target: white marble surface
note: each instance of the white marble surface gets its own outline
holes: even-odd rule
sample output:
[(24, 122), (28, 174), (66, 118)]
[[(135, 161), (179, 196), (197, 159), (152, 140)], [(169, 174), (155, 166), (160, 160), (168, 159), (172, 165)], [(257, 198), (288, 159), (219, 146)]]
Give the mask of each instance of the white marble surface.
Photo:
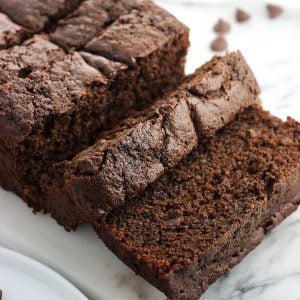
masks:
[[(252, 67), (261, 85), (263, 106), (284, 119), (289, 114), (300, 121), (300, 0), (275, 1), (288, 8), (282, 17), (272, 21), (267, 18), (263, 0), (236, 1), (226, 0), (162, 0), (157, 2), (168, 9), (191, 28), (191, 47), (187, 64), (187, 71), (191, 72), (197, 67), (211, 57), (213, 53), (209, 49), (209, 43), (215, 36), (211, 28), (219, 16), (231, 22), (232, 30), (228, 35), (229, 50), (240, 49)], [(140, 278), (120, 262), (103, 244), (89, 226), (83, 226), (75, 233), (67, 233), (46, 215), (38, 214), (35, 218), (22, 202), (14, 195), (0, 189), (0, 243), (39, 260), (56, 270), (80, 288), (90, 299), (117, 300), (135, 300), (139, 299), (160, 300), (165, 299), (164, 295)], [(209, 288), (201, 300), (300, 300), (300, 210), (298, 210), (268, 236), (260, 245), (226, 276), (222, 278)], [(234, 22), (234, 10), (237, 5), (250, 11), (254, 17), (247, 23), (239, 24)]]

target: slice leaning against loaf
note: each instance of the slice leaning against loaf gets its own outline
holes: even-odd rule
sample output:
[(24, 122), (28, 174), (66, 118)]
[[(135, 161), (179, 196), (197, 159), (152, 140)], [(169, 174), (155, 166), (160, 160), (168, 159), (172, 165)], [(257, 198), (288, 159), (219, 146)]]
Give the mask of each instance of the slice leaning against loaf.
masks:
[(143, 115), (129, 120), (120, 128), (105, 134), (94, 145), (80, 153), (71, 160), (55, 166), (50, 175), (44, 177), (41, 182), (41, 187), (45, 195), (44, 206), (53, 216), (57, 221), (68, 229), (75, 227), (80, 221), (89, 220), (95, 216), (108, 213), (114, 208), (124, 205), (127, 199), (138, 195), (163, 174), (182, 160), (200, 143), (211, 137), (218, 130), (231, 121), (238, 112), (257, 101), (259, 93), (259, 88), (252, 72), (240, 52), (235, 52), (222, 57), (216, 57), (188, 77), (175, 92), (158, 101)]
[(235, 120), (218, 132), (206, 144), (201, 145), (177, 166), (164, 175), (136, 199), (131, 199), (127, 204), (112, 211), (105, 220), (101, 219), (93, 225), (106, 244), (118, 257), (135, 271), (165, 293), (169, 300), (196, 300), (217, 278), (226, 273), (262, 241), (264, 234), (280, 223), (283, 219), (294, 211), (300, 203), (300, 123), (290, 119), (284, 122), (264, 111), (259, 107), (250, 107), (236, 116)]

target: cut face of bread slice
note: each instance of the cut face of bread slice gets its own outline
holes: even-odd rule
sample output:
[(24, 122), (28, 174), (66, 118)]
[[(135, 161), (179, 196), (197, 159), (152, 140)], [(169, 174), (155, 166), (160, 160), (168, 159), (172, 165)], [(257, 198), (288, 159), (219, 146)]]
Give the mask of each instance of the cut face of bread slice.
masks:
[(182, 162), (145, 191), (138, 199), (133, 199), (124, 206), (116, 209), (108, 215), (104, 223), (102, 218), (93, 226), (107, 245), (119, 258), (161, 290), (171, 299), (198, 299), (210, 284), (236, 264), (260, 242), (266, 232), (275, 226), (285, 217), (295, 210), (300, 201), (300, 124), (290, 119), (285, 123), (258, 107), (251, 107), (238, 115), (233, 122), (208, 140), (205, 145), (201, 145)]
[(41, 184), (45, 199), (44, 204), (60, 224), (64, 225), (68, 229), (72, 228), (79, 222), (84, 220), (89, 221), (100, 214), (104, 215), (116, 207), (124, 205), (129, 199), (139, 194), (169, 169), (175, 166), (191, 152), (198, 144), (206, 141), (217, 131), (233, 119), (236, 113), (255, 102), (259, 93), (259, 89), (252, 72), (240, 52), (235, 52), (222, 57), (217, 57), (203, 66), (181, 84), (176, 91), (157, 101), (150, 109), (134, 119), (127, 120), (123, 126), (104, 134), (94, 145), (80, 153), (71, 160), (55, 166), (50, 175), (43, 178)]

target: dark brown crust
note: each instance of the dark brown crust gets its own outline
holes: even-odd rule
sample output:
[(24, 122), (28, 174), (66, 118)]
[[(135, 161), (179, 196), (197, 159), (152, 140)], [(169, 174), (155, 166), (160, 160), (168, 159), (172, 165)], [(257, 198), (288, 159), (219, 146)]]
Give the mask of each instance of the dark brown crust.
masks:
[(23, 27), (13, 23), (5, 14), (0, 13), (0, 50), (4, 49), (17, 45), (21, 44), (24, 40), (28, 38), (32, 35), (31, 31)]
[[(226, 254), (223, 261), (219, 263), (213, 263), (205, 267), (204, 271), (195, 274), (193, 271), (189, 270), (177, 274), (175, 273), (164, 278), (158, 277), (148, 265), (140, 262), (138, 258), (134, 256), (132, 252), (128, 252), (122, 245), (109, 234), (101, 229), (96, 225), (94, 227), (108, 248), (112, 251), (126, 264), (137, 273), (166, 294), (170, 300), (197, 300), (206, 290), (209, 286), (220, 277), (228, 272), (244, 258), (248, 254), (258, 246), (263, 239), (265, 234), (269, 232), (278, 225), (287, 217), (297, 209), (300, 203), (300, 194), (292, 200), (282, 205), (278, 208), (273, 210), (260, 226), (253, 230), (250, 234), (246, 236), (243, 243), (230, 249)], [(190, 290), (190, 294), (180, 294), (180, 287), (184, 284)]]
[[(88, 214), (89, 208), (93, 207), (91, 214), (106, 213), (117, 207), (122, 205), (129, 199), (139, 194), (150, 184), (156, 181), (161, 175), (174, 166), (184, 158), (205, 138), (209, 137), (233, 119), (236, 113), (255, 102), (259, 93), (259, 88), (249, 67), (240, 53), (236, 52), (221, 58), (216, 58), (202, 67), (186, 80), (176, 92), (157, 102), (146, 116), (142, 116), (136, 120), (129, 120), (127, 125), (98, 141), (95, 145), (80, 153), (71, 161), (67, 163), (62, 187), (55, 181), (52, 188), (48, 178), (44, 178), (42, 184), (46, 193), (60, 197), (61, 193), (69, 195), (70, 203), (75, 203), (77, 209), (73, 207), (64, 210), (66, 215), (70, 217), (70, 211), (78, 211), (78, 222), (89, 219)], [(66, 224), (66, 216), (60, 221), (61, 216), (55, 219), (69, 229), (72, 228), (71, 223)], [(54, 209), (55, 202), (51, 201), (50, 211)], [(86, 207), (83, 214), (81, 207)]]
[[(131, 66), (83, 51), (78, 52), (66, 51), (49, 41), (47, 34), (36, 35), (19, 46), (1, 51), (0, 56), (0, 142), (0, 164), (8, 170), (0, 175), (0, 184), (18, 193), (34, 210), (49, 209), (49, 205), (42, 206), (39, 183), (40, 178), (52, 163), (69, 159), (82, 150), (93, 143), (101, 131), (109, 129), (125, 118), (148, 106), (161, 94), (175, 87), (183, 78), (186, 52), (189, 45), (187, 28), (168, 13), (151, 3), (151, 10), (147, 10), (146, 19), (156, 18), (154, 12), (167, 16), (160, 26), (170, 28), (170, 33), (156, 26), (152, 28), (160, 34), (164, 34), (164, 43), (161, 48), (156, 41), (150, 39), (146, 34), (143, 41), (152, 50)], [(14, 0), (8, 2), (0, 0), (0, 7), (9, 14), (13, 14), (19, 22), (37, 30), (55, 30), (55, 21), (74, 9), (81, 0), (44, 2), (37, 0), (22, 1)], [(100, 3), (113, 19), (118, 19), (120, 15), (126, 15), (136, 1), (121, 1), (108, 0)], [(142, 11), (145, 7), (139, 4), (137, 9)], [(130, 40), (138, 42), (137, 37), (133, 36)], [(15, 27), (27, 31), (17, 24)], [(3, 45), (8, 48), (13, 45)]]
[[(112, 213), (116, 219), (107, 219), (106, 223), (101, 220), (94, 223), (94, 228), (110, 249), (123, 261), (135, 271), (161, 290), (172, 300), (197, 300), (209, 285), (222, 275), (226, 273), (261, 241), (264, 233), (268, 232), (276, 226), (297, 208), (300, 202), (300, 163), (297, 156), (299, 141), (299, 123), (290, 120), (288, 124), (295, 130), (290, 132), (290, 137), (294, 136), (295, 140), (291, 150), (293, 154), (293, 168), (288, 168), (280, 171), (280, 166), (273, 166), (283, 176), (268, 190), (268, 179), (266, 183), (267, 190), (263, 187), (261, 196), (261, 200), (251, 207), (249, 211), (241, 217), (236, 217), (236, 221), (230, 224), (229, 230), (225, 231), (220, 240), (207, 240), (207, 245), (204, 253), (186, 258), (186, 262), (180, 257), (183, 261), (176, 261), (171, 264), (170, 260), (161, 255), (156, 256), (155, 252), (147, 252), (142, 245), (148, 245), (148, 238), (142, 239), (139, 235), (132, 239), (131, 231), (137, 233), (132, 228), (135, 217), (126, 216), (127, 212), (125, 208)], [(126, 224), (119, 225), (117, 220), (124, 218), (129, 218), (131, 227), (126, 229)], [(287, 137), (286, 141), (279, 142), (278, 148), (289, 147), (291, 140)], [(173, 217), (170, 208), (170, 213), (161, 211), (164, 219), (172, 221)], [(152, 220), (150, 216), (145, 222), (150, 235), (155, 228), (150, 230)], [(191, 243), (193, 232), (188, 231), (185, 240), (187, 244)], [(274, 128), (278, 128), (278, 121), (275, 117), (267, 122), (272, 126), (274, 121)], [(145, 211), (153, 209), (150, 202), (144, 203)], [(165, 196), (163, 192), (153, 187), (155, 195)], [(170, 177), (177, 182), (183, 181), (187, 178), (183, 177)], [(162, 232), (157, 235), (163, 239), (169, 232)], [(184, 214), (188, 212), (189, 200), (187, 200), (186, 206), (183, 210)], [(222, 213), (218, 222), (226, 224), (226, 218), (222, 221)], [(250, 194), (248, 198), (239, 200), (252, 202)], [(215, 219), (209, 219), (205, 222), (213, 224)], [(163, 247), (164, 243), (160, 241), (156, 246)], [(183, 233), (178, 233), (178, 239), (183, 238)], [(133, 214), (141, 210), (128, 210)], [(177, 258), (178, 249), (172, 255)], [(240, 184), (251, 185), (249, 181)], [(201, 176), (201, 174), (191, 174), (191, 176)], [(196, 245), (191, 245), (192, 249), (196, 249)], [(238, 214), (233, 207), (233, 214)], [(142, 219), (135, 218), (142, 224)], [(198, 244), (200, 248), (204, 247), (203, 244)], [(194, 217), (199, 218), (196, 211)], [(126, 238), (126, 231), (130, 239)], [(236, 200), (237, 195), (232, 198)], [(170, 249), (174, 247), (169, 244)], [(230, 185), (230, 178), (227, 179)], [(257, 181), (257, 186), (261, 184)]]
[(65, 1), (57, 0), (48, 1), (34, 0), (25, 0), (27, 1), (19, 0), (0, 0), (0, 10), (9, 16), (13, 20), (17, 23), (32, 30), (36, 32), (42, 31), (45, 27), (49, 26), (51, 22), (60, 18), (66, 15), (73, 10), (79, 5), (82, 0), (63, 0)]

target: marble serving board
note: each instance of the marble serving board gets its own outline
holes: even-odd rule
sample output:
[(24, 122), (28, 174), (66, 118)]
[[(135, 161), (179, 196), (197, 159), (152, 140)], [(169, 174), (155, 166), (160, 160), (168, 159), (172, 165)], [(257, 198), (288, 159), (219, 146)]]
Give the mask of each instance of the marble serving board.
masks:
[[(191, 28), (191, 47), (187, 62), (187, 73), (191, 72), (200, 65), (211, 58), (214, 53), (209, 50), (209, 42), (216, 37), (212, 28), (217, 19), (221, 17), (230, 22), (233, 30), (227, 35), (230, 50), (240, 49), (253, 69), (262, 88), (261, 97), (264, 107), (283, 119), (288, 115), (300, 120), (300, 0), (276, 1), (286, 7), (285, 15), (275, 20), (268, 20), (263, 1), (259, 0), (240, 1), (220, 0), (209, 1), (185, 0), (156, 1), (175, 15)], [(103, 244), (88, 225), (84, 225), (75, 232), (67, 233), (47, 215), (39, 214), (34, 216), (22, 201), (13, 194), (0, 189), (0, 244), (30, 256), (53, 268), (73, 283), (91, 299), (116, 300), (164, 300), (165, 296), (141, 278), (137, 276), (114, 256)], [(200, 300), (300, 300), (300, 210), (298, 210), (267, 236), (261, 244), (227, 275), (223, 277), (210, 287)], [(234, 12), (237, 5), (253, 14), (251, 20), (243, 24), (237, 24), (234, 20)]]

